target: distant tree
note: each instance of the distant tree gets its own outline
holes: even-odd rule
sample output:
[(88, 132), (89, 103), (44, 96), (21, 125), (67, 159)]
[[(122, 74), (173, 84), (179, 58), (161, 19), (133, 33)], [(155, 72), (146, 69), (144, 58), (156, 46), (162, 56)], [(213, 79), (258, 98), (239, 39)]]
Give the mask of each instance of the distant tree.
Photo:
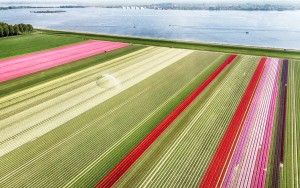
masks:
[(31, 24), (27, 24), (28, 32), (32, 32), (33, 30), (33, 26)]
[(4, 26), (0, 25), (0, 37), (3, 37), (4, 33), (3, 32), (3, 27)]
[(9, 36), (9, 29), (7, 25), (4, 25), (3, 28), (3, 36)]
[(10, 37), (11, 36), (15, 35), (14, 27), (12, 25), (8, 25), (9, 33)]
[(27, 32), (25, 33), (29, 32), (29, 28), (27, 24), (23, 24), (23, 32)]
[(0, 37), (10, 36), (14, 35), (18, 35), (19, 34), (32, 32), (34, 28), (33, 27), (31, 24), (22, 24), (24, 23), (12, 25), (2, 22), (0, 22)]
[(25, 24), (18, 24), (19, 29), (20, 33), (23, 33), (24, 32), (24, 28), (23, 25)]
[(19, 26), (16, 24), (12, 27), (14, 27), (14, 35), (18, 35), (20, 32)]
[(0, 26), (8, 25), (6, 23), (2, 22), (0, 22)]

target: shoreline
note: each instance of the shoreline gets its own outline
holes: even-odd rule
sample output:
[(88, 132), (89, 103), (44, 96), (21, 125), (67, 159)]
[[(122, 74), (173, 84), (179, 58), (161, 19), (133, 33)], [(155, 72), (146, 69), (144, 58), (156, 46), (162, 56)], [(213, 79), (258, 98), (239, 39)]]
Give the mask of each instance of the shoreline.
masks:
[(47, 28), (37, 28), (36, 31), (42, 32), (46, 34), (74, 35), (85, 37), (89, 39), (94, 39), (92, 38), (98, 39), (115, 41), (146, 45), (162, 46), (169, 47), (190, 49), (208, 51), (215, 51), (227, 53), (235, 53), (252, 55), (263, 56), (278, 57), (285, 58), (300, 59), (300, 50), (294, 49), (277, 48), (267, 47), (254, 46), (250, 45), (228, 44), (222, 43), (204, 42), (200, 42), (180, 40), (173, 40), (162, 38), (138, 37), (126, 35), (108, 34), (104, 33), (86, 32), (66, 30), (59, 30)]

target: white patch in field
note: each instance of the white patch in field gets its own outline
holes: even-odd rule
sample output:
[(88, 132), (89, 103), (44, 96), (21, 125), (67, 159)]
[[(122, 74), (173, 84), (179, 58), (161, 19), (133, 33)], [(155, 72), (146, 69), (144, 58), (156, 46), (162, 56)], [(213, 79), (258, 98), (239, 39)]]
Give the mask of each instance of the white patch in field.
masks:
[(100, 76), (96, 79), (96, 82), (97, 86), (98, 86), (105, 89), (113, 89), (111, 88), (120, 89), (121, 87), (121, 82), (115, 77), (110, 74), (104, 74)]

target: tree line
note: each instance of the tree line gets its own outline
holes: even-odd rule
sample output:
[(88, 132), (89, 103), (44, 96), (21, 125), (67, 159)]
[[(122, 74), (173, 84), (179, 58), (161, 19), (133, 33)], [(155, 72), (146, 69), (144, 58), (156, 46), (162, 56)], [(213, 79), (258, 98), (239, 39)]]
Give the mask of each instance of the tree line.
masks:
[(22, 24), (24, 23), (12, 25), (2, 22), (0, 22), (0, 37), (2, 37), (18, 35), (26, 33), (29, 33), (33, 31), (33, 26), (30, 24)]

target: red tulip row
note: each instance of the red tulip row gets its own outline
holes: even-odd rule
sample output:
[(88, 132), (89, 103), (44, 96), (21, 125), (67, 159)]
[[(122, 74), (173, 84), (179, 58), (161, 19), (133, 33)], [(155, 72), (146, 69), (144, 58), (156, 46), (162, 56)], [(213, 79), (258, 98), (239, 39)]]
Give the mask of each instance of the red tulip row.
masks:
[(178, 116), (191, 104), (217, 76), (236, 58), (236, 55), (230, 55), (216, 70), (187, 97), (164, 119), (158, 124), (154, 130), (153, 130), (129, 153), (98, 183), (97, 187), (111, 187), (127, 170), (144, 152), (148, 148), (164, 131)]
[(234, 149), (236, 145), (244, 123), (250, 105), (258, 84), (262, 75), (266, 62), (266, 58), (262, 57), (250, 81), (234, 114), (224, 134), (222, 139), (220, 140), (219, 145), (200, 183), (199, 187), (207, 188), (216, 187), (220, 187), (225, 175), (226, 170), (229, 164), (229, 162), (233, 154)]

